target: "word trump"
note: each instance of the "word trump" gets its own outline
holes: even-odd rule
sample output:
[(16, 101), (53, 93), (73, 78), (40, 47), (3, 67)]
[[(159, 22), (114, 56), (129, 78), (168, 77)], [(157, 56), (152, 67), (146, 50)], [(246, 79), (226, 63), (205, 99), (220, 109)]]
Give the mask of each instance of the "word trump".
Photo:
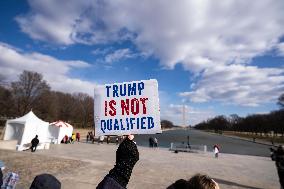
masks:
[(110, 84), (99, 86), (95, 89), (95, 115), (96, 134), (101, 135), (124, 134), (130, 133), (134, 134), (145, 133), (155, 133), (160, 131), (160, 121), (159, 112), (158, 95), (157, 80), (142, 80), (144, 81), (128, 82), (122, 83)]
[[(123, 84), (117, 85), (106, 85), (107, 93), (107, 97), (111, 97), (109, 96), (112, 95), (112, 97), (127, 96), (132, 96), (137, 94), (137, 91), (139, 95), (141, 95), (144, 88), (144, 83), (142, 82), (138, 83)], [(112, 88), (112, 92), (111, 90)]]

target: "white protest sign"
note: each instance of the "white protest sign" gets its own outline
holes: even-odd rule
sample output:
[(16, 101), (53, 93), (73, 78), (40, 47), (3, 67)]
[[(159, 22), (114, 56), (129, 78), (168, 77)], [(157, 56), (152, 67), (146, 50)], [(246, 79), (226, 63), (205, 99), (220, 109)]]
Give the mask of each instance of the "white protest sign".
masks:
[(116, 135), (139, 134), (148, 134), (161, 133), (158, 88), (158, 82), (154, 78), (149, 80), (145, 80), (112, 84), (100, 85), (96, 86), (94, 92), (94, 108), (95, 134), (96, 136), (107, 135)]

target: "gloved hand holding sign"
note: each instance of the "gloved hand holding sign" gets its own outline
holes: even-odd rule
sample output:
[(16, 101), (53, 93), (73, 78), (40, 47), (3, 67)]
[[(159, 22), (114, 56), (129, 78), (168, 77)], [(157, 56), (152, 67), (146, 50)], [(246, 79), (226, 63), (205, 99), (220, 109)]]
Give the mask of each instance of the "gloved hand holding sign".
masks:
[(116, 163), (113, 169), (111, 169), (108, 175), (106, 175), (104, 179), (98, 184), (97, 189), (110, 189), (108, 188), (117, 189), (125, 189), (128, 183), (133, 169), (136, 163), (139, 159), (139, 153), (136, 145), (134, 141), (133, 142), (134, 136), (135, 135), (128, 135), (124, 140), (119, 146), (116, 152)]

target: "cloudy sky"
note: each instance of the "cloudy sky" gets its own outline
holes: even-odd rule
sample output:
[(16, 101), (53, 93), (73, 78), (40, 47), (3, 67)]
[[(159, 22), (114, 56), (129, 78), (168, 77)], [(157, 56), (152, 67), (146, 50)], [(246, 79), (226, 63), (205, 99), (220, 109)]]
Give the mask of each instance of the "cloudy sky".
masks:
[(65, 92), (85, 92), (93, 96), (94, 85), (100, 84), (147, 79), (157, 79), (159, 83), (159, 89), (161, 112), (161, 117), (172, 121), (176, 124), (182, 124), (182, 111), (184, 105), (186, 112), (186, 121), (190, 124), (195, 124), (203, 120), (220, 114), (229, 115), (234, 113), (244, 116), (254, 113), (265, 113), (278, 108), (276, 104), (277, 99), (284, 90), (284, 0), (224, 0), (182, 0), (178, 1), (166, 0), (118, 0), (114, 1), (94, 0), (34, 0), (24, 1), (10, 0), (0, 2), (0, 69), (7, 82), (15, 80), (23, 70), (29, 70), (41, 73), (53, 89)]

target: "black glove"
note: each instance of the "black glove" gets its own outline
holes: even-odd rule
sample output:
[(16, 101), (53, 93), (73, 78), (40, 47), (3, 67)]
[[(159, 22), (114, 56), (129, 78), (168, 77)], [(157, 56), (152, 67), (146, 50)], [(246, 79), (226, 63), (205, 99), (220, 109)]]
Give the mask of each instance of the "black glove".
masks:
[(139, 159), (139, 153), (136, 144), (131, 140), (127, 137), (126, 138), (119, 146), (116, 152), (116, 163), (113, 169), (109, 172), (108, 176), (112, 178), (118, 182), (119, 184), (125, 188), (129, 181), (132, 171), (132, 170), (136, 163)]

